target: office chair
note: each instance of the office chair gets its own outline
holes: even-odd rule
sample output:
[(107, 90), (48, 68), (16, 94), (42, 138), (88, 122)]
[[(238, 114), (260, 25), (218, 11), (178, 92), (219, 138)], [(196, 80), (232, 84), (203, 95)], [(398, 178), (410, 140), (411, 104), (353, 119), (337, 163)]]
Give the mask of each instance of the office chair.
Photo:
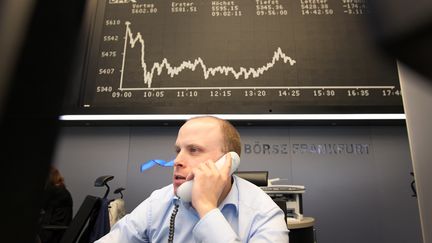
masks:
[[(94, 218), (93, 215), (98, 212), (101, 204), (101, 200), (99, 197), (95, 197), (88, 194), (83, 202), (68, 228), (66, 230), (60, 242), (61, 243), (73, 243), (77, 242), (87, 224), (87, 228), (92, 226), (94, 222), (88, 222), (90, 218)], [(80, 242), (84, 241), (81, 238)]]
[(120, 194), (120, 198), (123, 199), (124, 195), (123, 195), (122, 191), (126, 189), (122, 187), (119, 188), (117, 188), (114, 192), (114, 194)]
[(109, 193), (110, 189), (109, 185), (107, 183), (115, 177), (113, 176), (107, 175), (98, 177), (95, 181), (94, 186), (99, 187), (105, 186), (107, 188), (103, 197), (103, 198), (88, 195), (83, 202), (80, 207), (76, 215), (69, 226), (61, 239), (60, 243), (73, 243), (77, 242), (82, 243), (89, 243), (94, 236), (92, 233), (96, 224), (101, 224), (98, 216), (100, 212), (103, 202), (107, 197)]
[(103, 197), (104, 198), (106, 199), (110, 191), (110, 188), (108, 184), (106, 184), (114, 178), (114, 176), (110, 175), (104, 175), (106, 176), (101, 176), (96, 179), (94, 185), (96, 187), (101, 187), (105, 186), (107, 188), (105, 193)]

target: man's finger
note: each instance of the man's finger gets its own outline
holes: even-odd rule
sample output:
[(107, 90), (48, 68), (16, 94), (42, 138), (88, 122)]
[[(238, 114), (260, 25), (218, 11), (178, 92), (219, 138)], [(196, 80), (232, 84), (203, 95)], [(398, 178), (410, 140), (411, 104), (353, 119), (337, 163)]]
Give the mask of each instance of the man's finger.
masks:
[(229, 176), (229, 173), (231, 169), (232, 165), (232, 160), (230, 152), (229, 154), (228, 152), (225, 156), (225, 162), (222, 166), (220, 170), (221, 174), (227, 176)]

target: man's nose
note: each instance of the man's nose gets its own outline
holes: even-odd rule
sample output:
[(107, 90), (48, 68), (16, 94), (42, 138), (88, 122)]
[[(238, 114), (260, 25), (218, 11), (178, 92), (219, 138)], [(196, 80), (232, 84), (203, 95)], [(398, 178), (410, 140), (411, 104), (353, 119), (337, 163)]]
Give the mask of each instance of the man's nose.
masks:
[(178, 153), (174, 161), (174, 167), (184, 167), (184, 161), (182, 157), (181, 153)]

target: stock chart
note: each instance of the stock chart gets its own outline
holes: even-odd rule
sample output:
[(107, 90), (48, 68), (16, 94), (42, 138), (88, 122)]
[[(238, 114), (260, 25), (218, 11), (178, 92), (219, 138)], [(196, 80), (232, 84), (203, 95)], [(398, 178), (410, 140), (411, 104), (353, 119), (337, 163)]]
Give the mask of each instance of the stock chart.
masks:
[(366, 0), (213, 0), (209, 1), (183, 0), (99, 0), (92, 14), (92, 21), (88, 33), (87, 59), (79, 105), (81, 109), (89, 112), (119, 114), (254, 114), (371, 113), (402, 112), (401, 94), (395, 60), (384, 58), (372, 45), (365, 21), (370, 11)]

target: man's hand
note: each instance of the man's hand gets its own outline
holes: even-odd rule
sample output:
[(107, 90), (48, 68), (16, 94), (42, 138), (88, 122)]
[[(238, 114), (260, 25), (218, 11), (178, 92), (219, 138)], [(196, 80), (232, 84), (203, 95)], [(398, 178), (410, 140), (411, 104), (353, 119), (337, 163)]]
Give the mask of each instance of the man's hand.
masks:
[(215, 162), (208, 160), (200, 164), (197, 168), (193, 169), (191, 174), (185, 179), (188, 180), (194, 179), (192, 194), (192, 205), (197, 211), (201, 218), (207, 213), (217, 207), (227, 195), (231, 187), (230, 172), (232, 164), (231, 159), (231, 155), (227, 153), (225, 162), (219, 171), (215, 165)]

